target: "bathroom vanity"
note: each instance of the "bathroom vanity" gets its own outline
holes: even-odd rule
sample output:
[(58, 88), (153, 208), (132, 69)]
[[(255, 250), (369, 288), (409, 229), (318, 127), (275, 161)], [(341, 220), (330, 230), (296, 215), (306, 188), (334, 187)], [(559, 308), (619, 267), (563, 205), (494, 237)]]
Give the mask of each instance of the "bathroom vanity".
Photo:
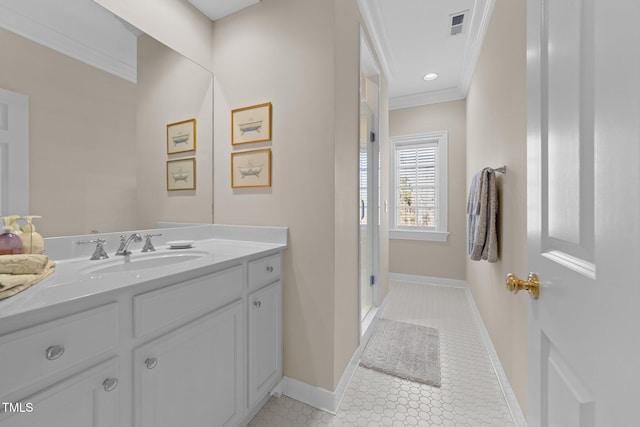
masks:
[[(156, 252), (140, 253), (141, 245), (132, 247), (132, 255), (117, 257), (112, 255), (120, 234), (103, 235), (110, 259), (89, 261), (93, 249), (76, 243), (96, 236), (77, 236), (46, 240), (47, 254), (58, 262), (56, 272), (42, 282), (16, 296), (0, 301), (0, 426), (122, 427), (231, 426), (246, 425), (267, 400), (270, 392), (282, 377), (282, 252), (287, 246), (287, 228), (205, 225), (154, 230)], [(171, 249), (165, 242), (179, 239), (194, 239), (193, 248)]]

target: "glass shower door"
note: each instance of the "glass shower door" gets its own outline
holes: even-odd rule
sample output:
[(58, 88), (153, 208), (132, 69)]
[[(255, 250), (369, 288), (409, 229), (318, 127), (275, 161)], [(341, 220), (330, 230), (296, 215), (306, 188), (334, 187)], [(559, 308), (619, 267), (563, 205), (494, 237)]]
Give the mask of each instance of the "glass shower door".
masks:
[(376, 187), (377, 171), (377, 161), (376, 150), (377, 144), (373, 128), (374, 114), (366, 103), (362, 101), (360, 112), (360, 142), (359, 165), (360, 227), (359, 231), (360, 253), (360, 311), (361, 321), (365, 319), (373, 305), (373, 286), (375, 282), (375, 257), (374, 250), (376, 246), (375, 239), (375, 234), (378, 223), (376, 216), (377, 210), (377, 191)]

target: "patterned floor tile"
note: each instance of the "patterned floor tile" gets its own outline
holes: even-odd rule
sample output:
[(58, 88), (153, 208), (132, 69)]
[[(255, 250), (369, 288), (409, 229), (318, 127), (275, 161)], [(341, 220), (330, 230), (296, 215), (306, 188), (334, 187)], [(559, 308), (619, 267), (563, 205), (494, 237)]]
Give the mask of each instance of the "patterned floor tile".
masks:
[(390, 284), (389, 302), (382, 317), (433, 327), (439, 329), (442, 386), (438, 388), (408, 381), (361, 367), (357, 368), (336, 415), (330, 414), (284, 396), (278, 398), (272, 397), (248, 425), (252, 427), (314, 427), (318, 426), (367, 427), (443, 426), (448, 427), (468, 426), (507, 427), (515, 425), (511, 416), (465, 293), (463, 289), (395, 281)]

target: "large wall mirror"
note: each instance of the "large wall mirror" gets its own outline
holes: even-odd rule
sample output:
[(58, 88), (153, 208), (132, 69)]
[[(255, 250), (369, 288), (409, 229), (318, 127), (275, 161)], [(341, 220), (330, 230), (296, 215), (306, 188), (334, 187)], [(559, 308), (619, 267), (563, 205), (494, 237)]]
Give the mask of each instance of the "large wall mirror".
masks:
[[(148, 228), (161, 221), (212, 223), (212, 131), (213, 77), (211, 72), (149, 36), (141, 33), (91, 0), (66, 0), (62, 2), (7, 0), (0, 0), (0, 62), (0, 89), (28, 96), (28, 188), (19, 190), (28, 192), (29, 212), (10, 212), (43, 216), (35, 224), (45, 237)], [(196, 151), (174, 154), (167, 153), (167, 124), (196, 118)], [(167, 161), (196, 158), (196, 188), (182, 191), (167, 191)], [(106, 30), (124, 33), (123, 42), (115, 36), (116, 54), (100, 45)], [(20, 30), (22, 23), (27, 27), (41, 27), (35, 34)], [(87, 13), (103, 14), (104, 21), (93, 21)], [(59, 25), (73, 27), (71, 34), (55, 30)], [(55, 38), (54, 42), (71, 49), (51, 47), (47, 43)], [(125, 46), (127, 37), (133, 41), (133, 53)], [(72, 22), (64, 22), (65, 14)]]

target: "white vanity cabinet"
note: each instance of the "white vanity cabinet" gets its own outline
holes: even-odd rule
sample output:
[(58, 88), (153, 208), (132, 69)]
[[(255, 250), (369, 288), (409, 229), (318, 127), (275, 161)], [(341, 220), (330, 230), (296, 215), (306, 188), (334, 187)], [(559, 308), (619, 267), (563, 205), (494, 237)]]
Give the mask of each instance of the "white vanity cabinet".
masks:
[(256, 404), (275, 386), (282, 376), (282, 306), (281, 255), (278, 254), (251, 261), (248, 263), (250, 293), (247, 298), (248, 324), (248, 354), (249, 360), (248, 371), (248, 404), (250, 409)]
[(241, 300), (219, 309), (172, 332), (162, 336), (135, 350), (134, 355), (134, 388), (138, 404), (136, 408), (136, 427), (173, 427), (177, 426), (204, 427), (227, 427), (236, 425), (242, 415), (241, 395), (243, 374), (242, 363), (243, 310)]
[[(221, 261), (132, 283), (110, 291), (73, 299), (62, 305), (44, 307), (32, 322), (28, 312), (3, 324), (0, 312), (0, 427), (178, 427), (229, 427), (244, 426), (266, 401), (269, 393), (282, 377), (282, 246), (249, 251), (250, 245), (224, 242), (221, 248), (248, 252), (241, 256), (227, 256)], [(126, 272), (120, 275), (97, 277), (103, 287), (106, 281), (129, 280), (134, 274)], [(77, 286), (92, 285), (90, 280)], [(14, 406), (4, 408), (4, 401)]]
[(244, 314), (242, 300), (245, 287), (244, 266), (236, 266), (187, 281), (134, 296), (134, 336), (143, 337), (176, 325), (182, 325), (173, 331), (166, 333), (135, 349), (133, 359), (134, 375), (135, 427), (174, 427), (179, 425), (217, 427), (236, 426), (243, 412), (242, 396), (244, 372), (243, 361)]
[(278, 281), (250, 294), (248, 300), (248, 317), (249, 321), (248, 330), (248, 344), (249, 364), (248, 389), (249, 407), (252, 407), (274, 387), (282, 376), (282, 283)]
[(70, 426), (91, 425), (101, 427), (117, 425), (118, 421), (119, 384), (122, 379), (118, 367), (116, 357), (104, 362), (118, 347), (118, 306), (114, 302), (0, 336), (0, 427), (34, 426)]
[(22, 400), (19, 407), (14, 407), (14, 410), (4, 414), (0, 422), (1, 427), (62, 427), (79, 426), (112, 427), (118, 425), (119, 407), (119, 374), (115, 361), (109, 361), (73, 376)]
[(180, 425), (211, 427), (230, 427), (240, 425), (282, 377), (282, 304), (281, 255), (277, 254), (255, 259), (202, 277), (133, 296), (134, 336), (142, 340), (150, 336), (155, 338), (134, 349), (133, 366), (134, 427), (173, 427)]

